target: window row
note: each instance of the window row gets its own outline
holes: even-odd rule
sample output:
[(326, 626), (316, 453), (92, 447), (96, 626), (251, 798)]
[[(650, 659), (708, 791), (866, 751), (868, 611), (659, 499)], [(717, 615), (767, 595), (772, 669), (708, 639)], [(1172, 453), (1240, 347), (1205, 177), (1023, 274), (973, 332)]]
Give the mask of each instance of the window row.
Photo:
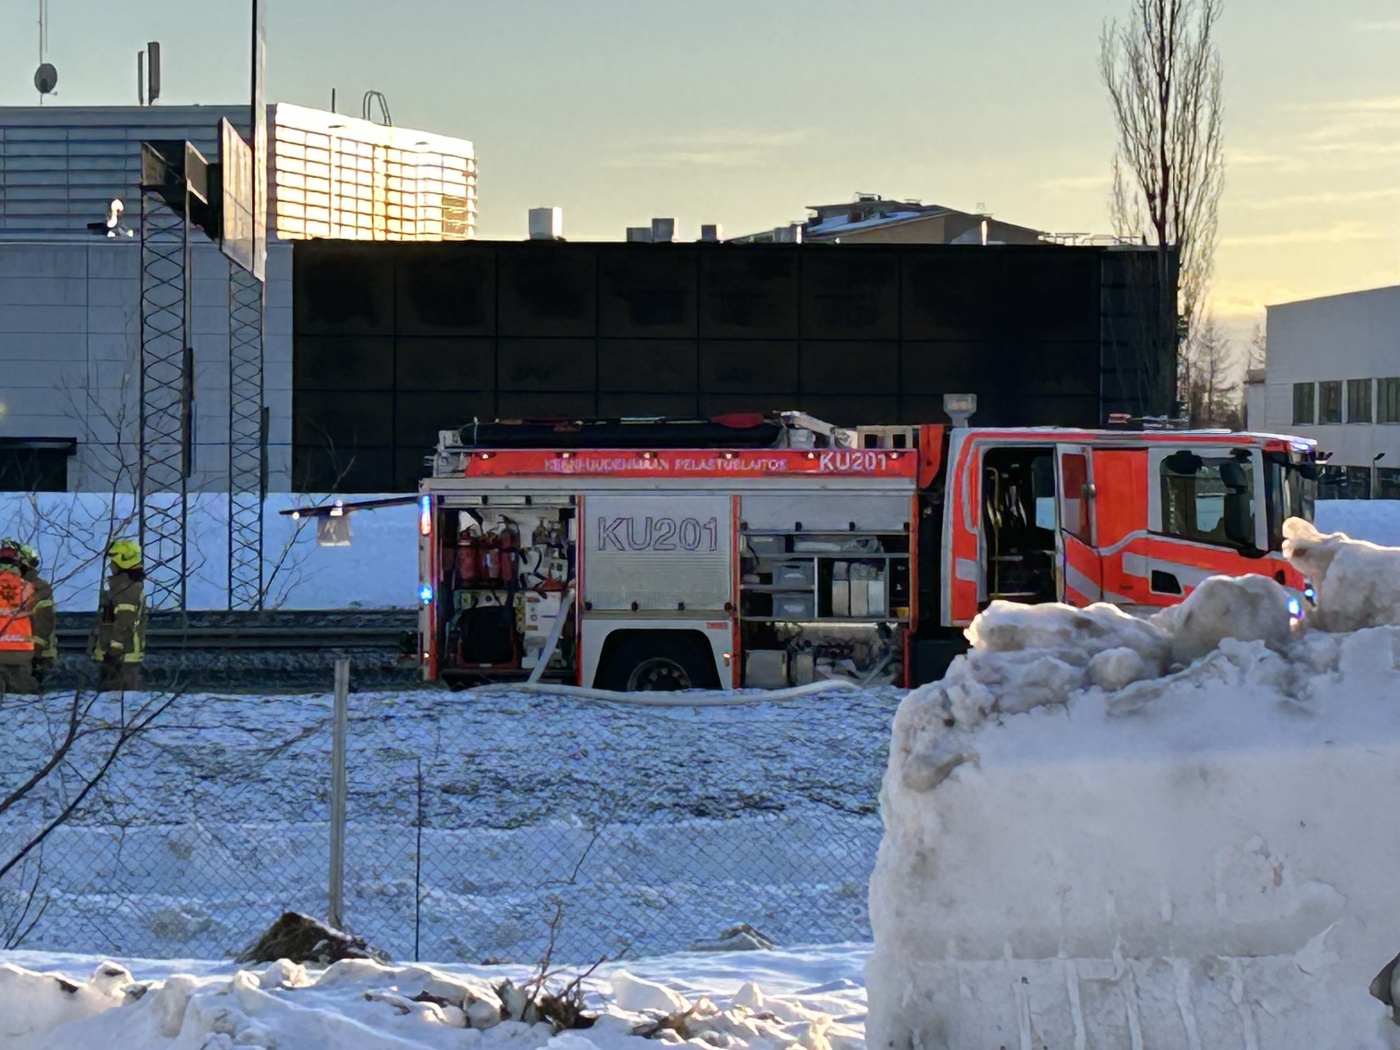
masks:
[(1293, 425), (1308, 425), (1352, 423), (1400, 423), (1400, 377), (1294, 383), (1293, 388)]

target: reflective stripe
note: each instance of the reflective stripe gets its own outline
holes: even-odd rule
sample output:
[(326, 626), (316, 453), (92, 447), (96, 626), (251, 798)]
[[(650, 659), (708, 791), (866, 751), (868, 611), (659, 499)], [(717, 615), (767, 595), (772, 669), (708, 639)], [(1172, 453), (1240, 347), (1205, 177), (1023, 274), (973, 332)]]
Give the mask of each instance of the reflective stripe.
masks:
[(1090, 604), (1089, 595), (1101, 594), (1100, 598), (1091, 599), (1095, 601), (1103, 601), (1118, 605), (1129, 604), (1134, 600), (1123, 595), (1100, 588), (1096, 582), (1073, 565), (1066, 565), (1065, 574), (1066, 587), (1079, 592), (1083, 604)]
[(132, 612), (139, 612), (139, 606), (122, 603), (114, 605), (113, 608), (114, 613), (123, 611)]

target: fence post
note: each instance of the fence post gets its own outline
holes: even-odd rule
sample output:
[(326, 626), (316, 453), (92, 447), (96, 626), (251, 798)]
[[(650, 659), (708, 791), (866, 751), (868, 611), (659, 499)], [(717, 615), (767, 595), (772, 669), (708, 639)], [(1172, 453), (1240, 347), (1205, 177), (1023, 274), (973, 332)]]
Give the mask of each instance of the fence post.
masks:
[(344, 858), (346, 802), (346, 745), (348, 714), (348, 697), (350, 662), (348, 658), (336, 658), (335, 665), (334, 702), (332, 728), (330, 811), (330, 848), (328, 894), (328, 921), (333, 928), (343, 928)]

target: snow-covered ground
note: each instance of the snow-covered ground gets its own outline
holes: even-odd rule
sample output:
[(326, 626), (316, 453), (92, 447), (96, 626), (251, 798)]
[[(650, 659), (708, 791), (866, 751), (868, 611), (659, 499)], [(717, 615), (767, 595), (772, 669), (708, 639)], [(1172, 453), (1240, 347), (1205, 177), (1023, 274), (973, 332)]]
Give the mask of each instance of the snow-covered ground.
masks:
[[(269, 604), (292, 609), (380, 608), (413, 607), (417, 590), (417, 509), (413, 504), (355, 511), (350, 517), (351, 543), (345, 547), (318, 547), (313, 522), (294, 522), (281, 510), (328, 503), (332, 496), (277, 494), (269, 496), (264, 515), (266, 573), (269, 579)], [(0, 534), (13, 533), (32, 542), (36, 537), (47, 568), (55, 577), (60, 609), (88, 612), (95, 607), (101, 549), (112, 528), (133, 533), (131, 500), (92, 494), (39, 494), (0, 508)], [(226, 608), (228, 500), (218, 493), (191, 496), (188, 525), (191, 563), (196, 566), (190, 582), (190, 605), (198, 610)], [(1356, 538), (1389, 545), (1400, 545), (1400, 500), (1352, 501), (1332, 500), (1317, 503), (1316, 521), (1323, 532), (1342, 531)], [(381, 498), (355, 495), (350, 501)]]
[[(655, 1041), (745, 1050), (862, 1050), (865, 1003), (862, 970), (868, 948), (854, 945), (809, 952), (770, 951), (684, 955), (601, 967), (585, 981), (585, 1006), (597, 1020), (589, 1027), (555, 1034), (547, 1023), (491, 1022), (487, 1016), (499, 1002), (492, 987), (508, 977), (517, 983), (533, 975), (523, 968), (384, 966), (354, 960), (315, 970), (276, 964), (246, 968), (200, 962), (103, 964), (101, 959), (10, 953), (0, 961), (0, 1045), (7, 1050), (70, 1050), (107, 1046), (124, 1050), (209, 1050), (234, 1047), (294, 1050), (411, 1050), (418, 1047), (534, 1050), (548, 1043), (553, 1050), (643, 1050), (649, 1043), (632, 1034), (637, 1027), (685, 1014), (681, 1032), (662, 1030)], [(550, 981), (556, 991), (574, 976), (571, 970)], [(137, 1000), (126, 989), (147, 981), (151, 984)], [(74, 991), (67, 991), (47, 973), (63, 974)], [(479, 1027), (467, 1027), (469, 1012)]]
[[(1336, 636), (1277, 625), (1286, 598), (1263, 579), (1199, 589), (1193, 607), (1145, 625), (1110, 611), (1002, 610), (978, 624), (977, 651), (941, 683), (899, 699), (892, 691), (742, 707), (648, 711), (522, 696), (361, 694), (354, 697), (347, 921), (400, 957), (420, 899), (425, 959), (539, 954), (542, 914), (555, 893), (567, 903), (563, 932), (584, 934), (604, 952), (683, 946), (745, 921), (778, 940), (783, 951), (635, 958), (603, 967), (586, 982), (599, 1024), (566, 1034), (507, 1022), (479, 1031), (463, 1009), (513, 968), (342, 965), (326, 971), (133, 958), (144, 952), (225, 954), (284, 907), (323, 912), (327, 698), (198, 696), (113, 783), (95, 810), (47, 844), (43, 863), (66, 880), (34, 934), (36, 947), (107, 948), (125, 970), (86, 959), (19, 951), (0, 956), (0, 1045), (11, 1048), (117, 1045), (134, 1049), (256, 1046), (437, 1047), (497, 1044), (626, 1050), (635, 1024), (691, 1009), (685, 1034), (715, 1047), (908, 1050), (972, 1047), (1397, 1050), (1400, 1032), (1366, 986), (1400, 948), (1392, 891), (1400, 846), (1392, 815), (1400, 756), (1400, 629), (1382, 626)], [(883, 767), (884, 836), (869, 893), (876, 947), (792, 948), (838, 921), (864, 921), (864, 877), (830, 878), (831, 865), (871, 856), (874, 784)], [(1319, 527), (1386, 541), (1400, 521), (1400, 503), (1319, 504)], [(4, 766), (42, 740), (12, 730)], [(417, 771), (432, 791), (418, 814)], [(69, 988), (33, 971), (64, 969)], [(434, 869), (415, 893), (415, 862)], [(153, 984), (137, 999), (127, 975)], [(1331, 594), (1362, 594), (1333, 578)]]
[[(438, 692), (356, 693), (350, 697), (345, 923), (397, 958), (530, 960), (545, 946), (551, 898), (566, 905), (556, 954), (565, 961), (681, 951), (737, 922), (750, 923), (780, 946), (869, 937), (864, 891), (881, 832), (876, 793), (898, 691), (883, 689), (732, 706), (661, 708), (558, 697)], [(182, 697), (158, 730), (116, 768), (99, 796), (43, 848), (44, 893), (52, 902), (26, 943), (30, 948), (220, 957), (244, 946), (284, 908), (326, 914), (331, 697), (199, 696)], [(17, 721), (2, 769), (30, 769), (48, 746), (51, 730), (28, 718)], [(0, 858), (10, 829), (38, 812), (35, 806), (0, 819)], [(418, 769), (424, 788), (419, 819)]]

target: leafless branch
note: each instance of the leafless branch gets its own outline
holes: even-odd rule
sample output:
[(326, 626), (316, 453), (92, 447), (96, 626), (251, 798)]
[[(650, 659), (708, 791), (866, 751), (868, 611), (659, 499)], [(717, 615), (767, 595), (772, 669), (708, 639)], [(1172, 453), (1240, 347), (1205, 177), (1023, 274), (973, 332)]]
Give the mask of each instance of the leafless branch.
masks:
[(1110, 210), (1115, 234), (1156, 245), (1159, 287), (1170, 287), (1171, 249), (1175, 247), (1179, 261), (1178, 302), (1171, 303), (1164, 296), (1156, 319), (1161, 331), (1173, 331), (1179, 316), (1186, 342), (1201, 319), (1210, 283), (1218, 235), (1217, 210), (1224, 183), (1222, 61), (1214, 40), (1223, 0), (1130, 0), (1130, 16), (1123, 22), (1107, 21), (1100, 38), (1100, 75), (1108, 93), (1116, 131)]

